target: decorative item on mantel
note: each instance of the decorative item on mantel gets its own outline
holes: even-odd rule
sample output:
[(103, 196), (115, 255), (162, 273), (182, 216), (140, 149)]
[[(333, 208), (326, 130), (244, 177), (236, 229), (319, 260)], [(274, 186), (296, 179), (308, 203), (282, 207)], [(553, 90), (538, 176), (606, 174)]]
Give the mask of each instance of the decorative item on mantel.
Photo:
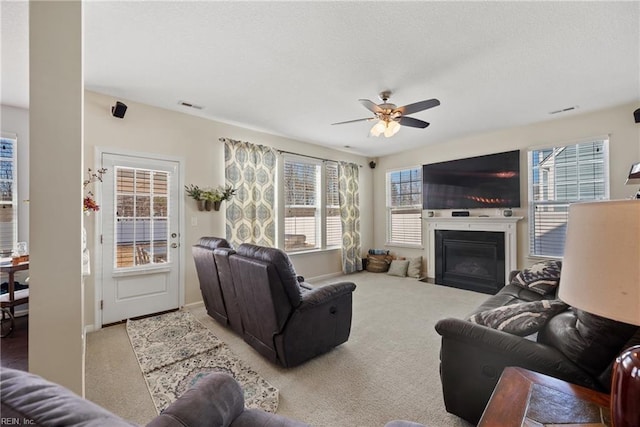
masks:
[(224, 186), (220, 186), (214, 189), (210, 188), (201, 188), (196, 185), (191, 184), (191, 185), (185, 187), (188, 196), (197, 201), (198, 205), (198, 210), (203, 211), (219, 210), (222, 201), (231, 199), (235, 195), (237, 190), (230, 185)]
[(103, 175), (107, 172), (107, 168), (100, 168), (94, 172), (91, 168), (88, 168), (87, 174), (88, 178), (83, 181), (83, 188), (85, 192), (83, 200), (83, 212), (88, 216), (93, 212), (99, 211), (100, 207), (97, 203), (94, 198), (94, 194), (88, 187), (95, 182), (103, 182)]

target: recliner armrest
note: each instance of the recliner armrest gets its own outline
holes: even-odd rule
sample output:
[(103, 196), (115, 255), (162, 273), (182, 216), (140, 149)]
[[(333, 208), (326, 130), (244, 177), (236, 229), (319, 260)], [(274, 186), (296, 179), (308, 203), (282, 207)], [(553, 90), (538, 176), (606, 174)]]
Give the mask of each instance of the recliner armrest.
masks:
[(510, 366), (518, 366), (556, 377), (560, 377), (593, 388), (601, 388), (591, 376), (567, 358), (555, 348), (521, 337), (463, 320), (454, 318), (446, 318), (437, 322), (435, 326), (436, 331), (445, 339), (451, 339), (482, 350), (500, 354), (503, 367)]
[(147, 425), (147, 427), (182, 427), (187, 426), (192, 427), (220, 425), (230, 425), (244, 410), (244, 397), (242, 389), (232, 376), (222, 373), (212, 373), (198, 381), (196, 385), (188, 390)]
[(339, 282), (310, 289), (302, 294), (302, 302), (298, 308), (298, 310), (305, 310), (337, 298), (343, 295), (352, 293), (357, 286), (351, 282)]

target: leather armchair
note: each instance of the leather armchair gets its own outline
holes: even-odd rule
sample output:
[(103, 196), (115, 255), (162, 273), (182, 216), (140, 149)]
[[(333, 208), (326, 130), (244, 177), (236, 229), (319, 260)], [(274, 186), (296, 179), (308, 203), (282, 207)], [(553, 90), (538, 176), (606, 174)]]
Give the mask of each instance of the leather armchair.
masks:
[(314, 288), (307, 284), (301, 283), (287, 255), (282, 250), (246, 244), (241, 244), (229, 258), (243, 325), (245, 341), (270, 360), (285, 367), (296, 366), (347, 341), (350, 333), (352, 313), (352, 293), (356, 286), (351, 282), (342, 282)]

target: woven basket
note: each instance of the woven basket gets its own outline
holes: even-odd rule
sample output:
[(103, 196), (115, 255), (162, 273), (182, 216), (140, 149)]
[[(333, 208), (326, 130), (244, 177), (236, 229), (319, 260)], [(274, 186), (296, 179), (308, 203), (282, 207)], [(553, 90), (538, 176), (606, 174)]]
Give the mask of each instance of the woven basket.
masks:
[(369, 254), (367, 257), (367, 268), (366, 266), (367, 271), (379, 273), (380, 272), (387, 272), (392, 258), (388, 255), (375, 255)]

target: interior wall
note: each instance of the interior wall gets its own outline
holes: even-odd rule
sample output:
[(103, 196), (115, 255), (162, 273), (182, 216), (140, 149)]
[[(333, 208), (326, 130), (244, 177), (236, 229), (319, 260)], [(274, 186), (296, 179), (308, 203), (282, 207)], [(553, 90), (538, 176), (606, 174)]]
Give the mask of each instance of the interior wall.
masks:
[[(219, 140), (220, 136), (273, 147), (277, 149), (329, 159), (350, 161), (364, 166), (360, 170), (360, 198), (362, 245), (364, 251), (373, 244), (372, 187), (371, 182), (372, 174), (364, 157), (349, 154), (302, 142), (190, 115), (158, 108), (89, 91), (85, 91), (85, 161), (87, 165), (95, 165), (97, 147), (123, 149), (146, 153), (156, 153), (184, 158), (184, 184), (195, 184), (201, 187), (224, 185), (224, 145)], [(183, 274), (185, 286), (185, 304), (196, 303), (202, 300), (191, 252), (191, 246), (202, 236), (225, 236), (224, 207), (218, 212), (202, 212), (197, 210), (196, 203), (185, 195), (184, 241), (185, 268)], [(308, 254), (292, 255), (292, 260), (298, 274), (311, 278), (341, 272), (340, 250)], [(93, 270), (96, 262), (92, 261), (92, 275), (86, 279), (86, 325), (92, 324), (94, 317), (95, 286), (94, 279), (98, 272)], [(124, 119), (113, 118), (110, 110), (117, 100), (124, 102), (128, 107)], [(85, 220), (89, 242), (96, 242), (93, 223), (97, 219), (93, 215)]]
[(29, 114), (30, 158), (30, 208), (29, 228), (34, 239), (30, 240), (29, 351), (29, 371), (62, 385), (82, 396), (84, 392), (83, 286), (81, 273), (82, 225), (83, 131), (83, 78), (82, 37), (83, 23), (81, 2), (37, 2), (30, 2), (29, 12), (30, 110)]
[[(572, 115), (536, 124), (469, 136), (437, 144), (427, 145), (421, 148), (380, 158), (374, 173), (373, 184), (375, 188), (385, 188), (385, 177), (388, 170), (506, 151), (517, 149), (521, 150), (520, 166), (521, 178), (521, 208), (514, 209), (514, 216), (525, 217), (518, 224), (518, 267), (522, 268), (535, 262), (529, 255), (528, 242), (528, 203), (527, 150), (532, 147), (539, 147), (578, 141), (592, 137), (609, 135), (610, 198), (615, 199), (629, 198), (638, 189), (624, 184), (631, 164), (640, 161), (640, 125), (634, 122), (633, 111), (639, 107), (640, 103), (631, 103), (625, 105), (590, 113)], [(374, 196), (374, 240), (376, 248), (386, 248), (399, 255), (411, 257), (422, 255), (426, 260), (428, 248), (416, 249), (386, 246), (386, 222), (385, 191), (377, 191)], [(501, 214), (496, 208), (486, 210), (473, 210), (472, 215), (486, 214), (492, 216)], [(437, 211), (437, 216), (450, 216), (450, 211)], [(426, 241), (426, 231), (423, 231), (423, 246)]]

